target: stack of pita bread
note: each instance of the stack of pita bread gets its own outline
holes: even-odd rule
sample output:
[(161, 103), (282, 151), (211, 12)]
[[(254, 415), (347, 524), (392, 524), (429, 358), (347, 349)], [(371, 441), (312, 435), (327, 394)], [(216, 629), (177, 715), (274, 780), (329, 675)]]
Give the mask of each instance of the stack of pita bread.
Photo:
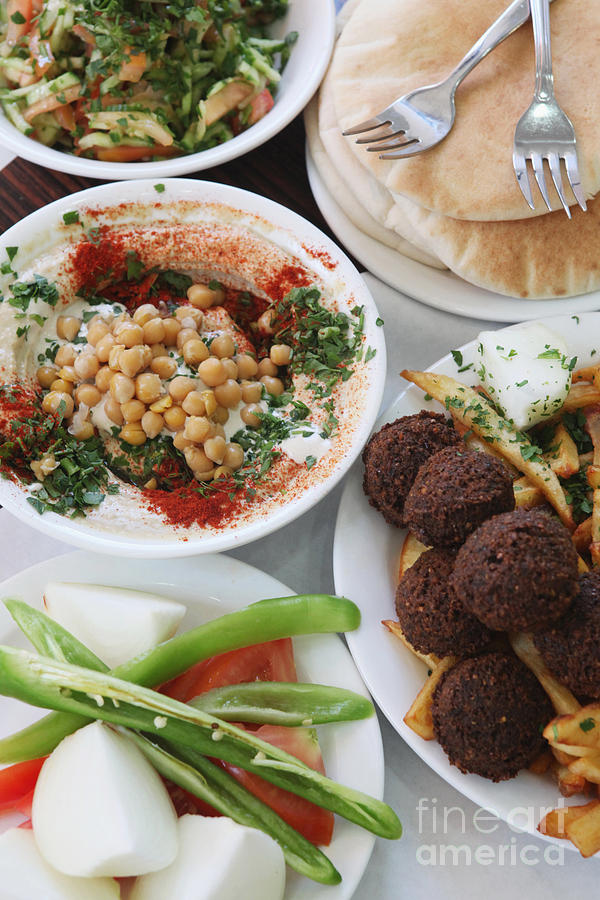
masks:
[[(331, 64), (319, 93), (306, 110), (307, 133), (312, 159), (326, 187), (343, 212), (360, 230), (404, 255), (433, 267), (448, 268), (472, 284), (509, 296), (528, 298), (567, 297), (600, 289), (600, 198), (588, 200), (588, 213), (581, 212), (569, 190), (573, 219), (569, 220), (552, 188), (553, 212), (548, 212), (534, 184), (535, 211), (530, 210), (519, 190), (512, 166), (512, 144), (517, 121), (533, 99), (534, 55), (530, 23), (522, 27), (485, 58), (458, 88), (456, 124), (447, 138), (431, 150), (410, 158), (382, 161), (341, 131), (371, 117), (408, 91), (444, 79), (484, 31), (505, 10), (507, 0), (348, 0), (339, 17), (340, 32)], [(600, 3), (587, 0), (555, 0), (551, 8), (553, 63), (557, 100), (572, 120), (577, 136), (580, 174), (586, 198), (593, 198), (600, 190)]]

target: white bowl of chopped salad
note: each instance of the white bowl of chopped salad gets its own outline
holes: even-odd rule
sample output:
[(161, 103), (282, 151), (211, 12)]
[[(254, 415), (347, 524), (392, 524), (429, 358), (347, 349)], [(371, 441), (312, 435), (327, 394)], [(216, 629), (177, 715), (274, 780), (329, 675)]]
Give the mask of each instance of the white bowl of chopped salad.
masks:
[(342, 251), (310, 223), (278, 204), (234, 187), (184, 179), (110, 183), (63, 198), (28, 216), (0, 237), (0, 459), (0, 504), (32, 526), (85, 549), (141, 557), (172, 557), (224, 550), (266, 536), (310, 509), (338, 483), (360, 453), (378, 413), (386, 373), (382, 324), (366, 285)]
[(0, 5), (0, 143), (23, 158), (52, 169), (107, 180), (180, 175), (225, 163), (263, 144), (281, 130), (303, 109), (320, 83), (330, 56), (334, 34), (334, 6), (330, 0), (212, 0), (196, 5), (177, 0), (167, 5), (135, 0), (10, 0)]

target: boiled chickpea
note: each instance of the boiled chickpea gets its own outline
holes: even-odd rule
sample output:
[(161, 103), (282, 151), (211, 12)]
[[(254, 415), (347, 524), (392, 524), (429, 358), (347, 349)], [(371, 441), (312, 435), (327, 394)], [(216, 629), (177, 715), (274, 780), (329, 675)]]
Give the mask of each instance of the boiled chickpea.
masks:
[(78, 335), (82, 322), (82, 320), (76, 317), (70, 316), (59, 316), (57, 320), (56, 329), (57, 335), (58, 337), (67, 341), (71, 341)]
[(212, 340), (210, 347), (211, 354), (220, 358), (229, 358), (233, 356), (235, 352), (235, 344), (231, 335), (225, 333), (219, 335)]
[(169, 393), (175, 402), (181, 402), (187, 395), (191, 391), (195, 389), (196, 385), (196, 381), (190, 377), (184, 376), (177, 376), (169, 383)]
[(258, 370), (258, 363), (253, 357), (248, 354), (242, 354), (235, 357), (234, 361), (237, 365), (239, 378), (244, 379), (248, 379), (257, 374)]
[(198, 334), (196, 330), (192, 328), (183, 328), (177, 333), (176, 344), (177, 348), (181, 350), (186, 342), (190, 340), (198, 340)]
[(177, 431), (183, 429), (187, 418), (186, 414), (180, 406), (173, 406), (164, 411), (163, 415), (165, 426), (171, 431)]
[(149, 347), (151, 354), (151, 359), (169, 356), (169, 351), (166, 346), (162, 343), (156, 343), (158, 344), (153, 344)]
[(236, 363), (230, 358), (226, 358), (221, 360), (226, 372), (228, 379), (238, 380), (238, 368)]
[(263, 392), (263, 385), (259, 382), (246, 382), (241, 384), (242, 399), (244, 403), (248, 404), (257, 403), (261, 400)]
[(114, 371), (120, 371), (120, 357), (125, 348), (124, 345), (119, 343), (120, 344), (116, 344), (110, 349), (108, 363), (109, 367)]
[(98, 372), (100, 367), (100, 363), (94, 352), (82, 352), (77, 357), (74, 362), (73, 366), (76, 373), (82, 381), (94, 378)]
[(77, 404), (84, 404), (89, 407), (93, 407), (100, 402), (101, 398), (100, 390), (96, 386), (89, 384), (82, 384), (76, 389), (74, 394)]
[(147, 410), (141, 418), (141, 425), (148, 438), (152, 439), (158, 436), (164, 427), (164, 422), (163, 418), (160, 414)]
[(215, 398), (214, 391), (210, 390), (200, 392), (200, 395), (205, 405), (206, 411), (206, 416), (212, 416), (215, 411), (217, 407), (217, 403)]
[(260, 413), (263, 411), (258, 404), (249, 404), (242, 408), (240, 415), (243, 422), (250, 427), (258, 428), (260, 424), (260, 420), (255, 413)]
[(104, 404), (104, 411), (108, 418), (117, 425), (122, 425), (124, 421), (120, 403), (111, 397), (109, 397)]
[(201, 362), (198, 368), (198, 374), (205, 384), (210, 387), (214, 387), (221, 384), (227, 380), (227, 374), (221, 360), (214, 357), (211, 357)]
[(217, 436), (223, 438), (223, 440), (226, 440), (225, 430), (222, 424), (218, 423), (213, 424), (213, 434), (211, 434), (211, 438)]
[(73, 382), (66, 381), (61, 378), (56, 378), (50, 386), (50, 390), (54, 391), (65, 392), (69, 394), (73, 394)]
[(174, 318), (169, 318), (162, 321), (165, 332), (163, 340), (166, 346), (174, 346), (177, 342), (177, 336), (181, 328), (180, 323)]
[(123, 417), (125, 423), (139, 422), (146, 411), (146, 405), (137, 399), (133, 399), (121, 404), (121, 410)]
[(258, 373), (259, 377), (266, 375), (272, 377), (278, 375), (278, 368), (268, 357), (264, 357), (258, 364)]
[(215, 399), (220, 406), (229, 409), (236, 408), (242, 399), (242, 390), (238, 382), (232, 379), (229, 379), (222, 384), (218, 385), (214, 389)]
[(74, 366), (62, 366), (58, 373), (58, 377), (66, 381), (74, 383), (78, 382), (80, 380), (75, 370)]
[(162, 414), (168, 409), (173, 406), (173, 400), (169, 394), (163, 395), (156, 401), (149, 406), (150, 410)]
[(273, 310), (268, 309), (258, 318), (257, 322), (258, 330), (263, 334), (273, 334), (274, 332), (275, 315)]
[(133, 398), (135, 394), (135, 383), (131, 378), (121, 373), (117, 373), (112, 376), (109, 389), (112, 397), (119, 403), (124, 403)]
[(173, 444), (175, 448), (183, 452), (187, 447), (191, 447), (195, 446), (194, 442), (184, 437), (183, 431), (178, 431), (173, 438)]
[(177, 364), (175, 360), (167, 356), (158, 356), (153, 359), (150, 365), (151, 371), (159, 376), (160, 378), (165, 380), (172, 377), (177, 372)]
[(122, 350), (119, 357), (119, 366), (123, 374), (133, 378), (146, 367), (146, 354), (142, 346), (141, 345)]
[(201, 448), (193, 447), (186, 447), (183, 452), (188, 466), (195, 472), (203, 472), (212, 469), (212, 463), (208, 456)]
[(163, 342), (165, 335), (165, 330), (163, 320), (159, 317), (155, 317), (146, 322), (143, 326), (143, 339), (146, 344), (157, 344)]
[(73, 422), (68, 429), (69, 433), (78, 440), (82, 441), (91, 438), (94, 434), (94, 426), (90, 421), (84, 420), (86, 421), (80, 421), (76, 426)]
[(127, 348), (131, 348), (144, 342), (144, 333), (141, 326), (133, 322), (130, 323), (123, 323), (115, 332), (115, 337), (118, 342), (123, 344)]
[(185, 421), (185, 425), (183, 434), (185, 438), (196, 443), (203, 443), (209, 435), (211, 428), (209, 420), (203, 416), (188, 416)]
[(157, 374), (145, 373), (137, 376), (135, 386), (135, 390), (137, 398), (147, 404), (154, 402), (160, 397), (162, 389), (162, 385), (160, 377)]
[(55, 364), (60, 367), (67, 365), (72, 365), (77, 355), (74, 347), (67, 345), (62, 345), (58, 350), (55, 357)]
[(196, 366), (210, 356), (209, 350), (204, 342), (198, 338), (186, 341), (183, 345), (183, 356), (187, 365), (192, 366)]
[(87, 339), (88, 344), (95, 346), (110, 333), (110, 327), (101, 319), (95, 316), (95, 318), (88, 328)]
[(108, 362), (110, 352), (115, 343), (115, 338), (110, 332), (105, 335), (99, 340), (95, 346), (96, 348), (96, 356), (101, 363), (105, 363)]
[(270, 358), (273, 364), (277, 366), (284, 366), (289, 364), (292, 356), (292, 348), (285, 344), (273, 344), (270, 349)]
[(280, 396), (284, 391), (284, 385), (281, 379), (265, 375), (261, 377), (260, 381), (264, 386), (268, 393), (274, 396)]
[(55, 414), (59, 415), (59, 409), (63, 403), (64, 405), (60, 414), (62, 418), (70, 418), (74, 411), (74, 402), (72, 397), (68, 393), (59, 391), (51, 391), (43, 397), (42, 406), (43, 411), (50, 414)]
[(137, 308), (133, 314), (133, 321), (137, 324), (143, 327), (148, 322), (156, 317), (157, 317), (157, 309), (153, 304), (147, 303)]
[(213, 418), (218, 425), (224, 425), (228, 421), (229, 417), (229, 410), (222, 406), (218, 406), (213, 415)]
[(204, 451), (207, 457), (215, 463), (222, 464), (226, 449), (226, 442), (222, 436), (216, 436), (205, 441), (204, 447)]
[(199, 284), (195, 284), (188, 288), (187, 295), (188, 299), (193, 306), (202, 309), (206, 309), (212, 306), (223, 302), (225, 293), (221, 290), (214, 290), (205, 285)]
[(206, 471), (194, 472), (194, 477), (197, 481), (204, 482), (208, 482), (212, 480), (214, 476), (214, 471), (215, 471), (214, 467)]
[(113, 333), (116, 333), (122, 325), (127, 324), (131, 324), (133, 321), (131, 316), (125, 311), (114, 318), (111, 324), (111, 326)]
[(187, 414), (191, 416), (206, 416), (206, 406), (204, 401), (200, 392), (193, 390), (187, 394), (182, 403), (182, 407)]
[(129, 424), (126, 424), (121, 430), (119, 434), (120, 439), (134, 446), (140, 446), (144, 444), (147, 438), (146, 434), (142, 427), (139, 423), (133, 423)]
[(232, 469), (225, 465), (221, 465), (215, 468), (213, 476), (214, 480), (221, 478), (228, 478), (232, 473)]
[(100, 392), (104, 393), (108, 391), (110, 386), (110, 380), (112, 379), (114, 372), (107, 366), (103, 366), (98, 372), (95, 378), (95, 383)]
[(145, 483), (144, 484), (144, 489), (149, 490), (153, 490), (157, 488), (158, 484), (157, 479), (153, 476)]
[(37, 369), (36, 375), (38, 382), (43, 388), (48, 388), (57, 377), (58, 369), (54, 366), (43, 366)]
[(186, 327), (182, 324), (187, 320), (193, 320), (193, 327), (199, 329), (202, 324), (204, 317), (204, 315), (200, 309), (190, 305), (186, 305), (178, 308), (175, 314), (177, 320), (181, 322), (183, 327)]
[(223, 464), (233, 469), (237, 469), (240, 468), (244, 460), (244, 452), (241, 446), (234, 442), (227, 443), (223, 459)]

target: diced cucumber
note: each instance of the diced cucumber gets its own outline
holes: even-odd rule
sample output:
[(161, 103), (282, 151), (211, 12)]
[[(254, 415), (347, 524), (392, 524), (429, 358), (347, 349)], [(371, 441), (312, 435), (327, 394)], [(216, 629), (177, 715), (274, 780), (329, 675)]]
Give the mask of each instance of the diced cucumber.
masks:
[(2, 106), (5, 114), (15, 127), (25, 135), (30, 135), (33, 131), (32, 126), (23, 117), (16, 103), (12, 103), (3, 101)]
[(39, 83), (27, 94), (27, 105), (31, 106), (43, 99), (52, 95), (61, 93), (67, 89), (81, 84), (80, 79), (71, 72), (66, 72), (56, 78), (43, 84)]

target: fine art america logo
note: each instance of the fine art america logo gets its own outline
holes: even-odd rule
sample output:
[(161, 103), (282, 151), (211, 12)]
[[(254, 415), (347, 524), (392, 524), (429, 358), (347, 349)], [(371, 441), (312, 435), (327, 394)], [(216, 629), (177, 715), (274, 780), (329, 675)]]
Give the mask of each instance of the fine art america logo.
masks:
[[(552, 808), (564, 808), (564, 799), (560, 799), (556, 807), (514, 807), (509, 813), (504, 823), (493, 810), (478, 808), (472, 813), (458, 806), (438, 806), (436, 798), (420, 798), (416, 808), (418, 819), (418, 833), (423, 841), (416, 849), (416, 861), (423, 866), (465, 867), (473, 865), (515, 867), (520, 865), (533, 866), (544, 864), (554, 866), (564, 865), (564, 846), (539, 840), (530, 843), (523, 840), (523, 832), (534, 831), (541, 820)], [(507, 834), (507, 826), (512, 835)]]

